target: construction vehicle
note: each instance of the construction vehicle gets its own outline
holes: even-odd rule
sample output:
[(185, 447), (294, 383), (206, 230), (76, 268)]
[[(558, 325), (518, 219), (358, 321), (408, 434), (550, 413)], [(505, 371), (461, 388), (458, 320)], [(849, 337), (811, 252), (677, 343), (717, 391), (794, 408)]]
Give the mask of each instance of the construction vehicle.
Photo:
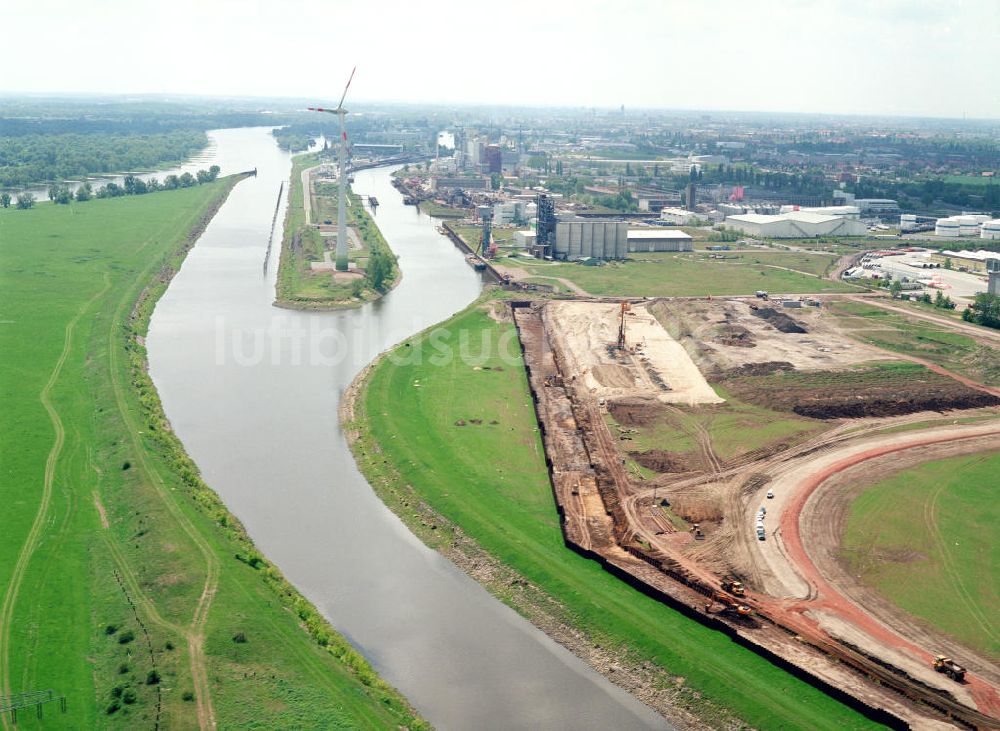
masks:
[(721, 588), (735, 596), (742, 597), (746, 596), (745, 588), (741, 582), (729, 579), (724, 579), (721, 584)]
[(937, 655), (934, 661), (933, 666), (937, 672), (946, 674), (957, 682), (963, 682), (965, 676), (966, 670), (951, 659), (942, 655)]
[(620, 303), (620, 323), (617, 342), (616, 345), (619, 350), (624, 350), (626, 347), (625, 334), (626, 336), (626, 314), (631, 312), (631, 303), (624, 301)]
[(762, 290), (758, 290), (754, 293), (756, 297), (763, 300), (769, 300), (769, 292)]
[(728, 595), (720, 592), (714, 592), (711, 598), (712, 600), (705, 608), (706, 613), (711, 613), (715, 609), (715, 605), (721, 605), (722, 609), (715, 610), (719, 612), (731, 614), (741, 618), (752, 616), (752, 609), (748, 606), (739, 602)]

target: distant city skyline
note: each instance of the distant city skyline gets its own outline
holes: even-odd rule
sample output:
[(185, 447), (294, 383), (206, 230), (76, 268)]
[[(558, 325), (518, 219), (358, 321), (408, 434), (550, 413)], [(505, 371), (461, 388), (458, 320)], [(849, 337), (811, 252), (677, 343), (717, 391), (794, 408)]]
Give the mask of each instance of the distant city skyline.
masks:
[(613, 5), (594, 1), (535, 3), (519, 0), (496, 4), (440, 0), (432, 12), (398, 0), (352, 3), (297, 0), (281, 3), (178, 0), (168, 3), (96, 0), (84, 6), (65, 0), (37, 0), (4, 8), (5, 37), (0, 59), (6, 71), (0, 91), (14, 93), (178, 94), (330, 99), (338, 94), (352, 65), (359, 66), (352, 93), (359, 102), (390, 102), (669, 109), (1000, 119), (1000, 79), (988, 59), (1000, 26), (1000, 1), (958, 0), (946, 4), (927, 0), (791, 0), (787, 2), (624, 0)]

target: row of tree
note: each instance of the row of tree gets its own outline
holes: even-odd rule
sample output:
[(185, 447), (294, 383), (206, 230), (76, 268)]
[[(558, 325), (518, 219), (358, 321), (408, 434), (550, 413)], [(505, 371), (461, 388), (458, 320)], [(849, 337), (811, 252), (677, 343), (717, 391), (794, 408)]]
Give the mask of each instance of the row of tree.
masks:
[(0, 187), (27, 187), (50, 181), (84, 178), (90, 175), (140, 169), (151, 169), (187, 159), (207, 145), (207, 137), (202, 130), (181, 129), (151, 134), (113, 133), (71, 134), (28, 134), (17, 136), (0, 136)]
[[(133, 175), (125, 176), (121, 184), (111, 182), (96, 189), (88, 182), (77, 188), (75, 192), (66, 184), (51, 185), (48, 190), (49, 199), (56, 204), (67, 205), (73, 201), (84, 202), (94, 198), (101, 199), (132, 195), (140, 195), (161, 190), (171, 190), (191, 187), (216, 180), (221, 170), (217, 164), (206, 170), (201, 168), (194, 176), (188, 172), (179, 175), (173, 174), (166, 176), (162, 182), (156, 178), (145, 180)], [(9, 208), (12, 202), (20, 209), (29, 209), (35, 205), (35, 196), (29, 192), (18, 194), (14, 200), (10, 193), (4, 192), (0, 194), (0, 207)]]

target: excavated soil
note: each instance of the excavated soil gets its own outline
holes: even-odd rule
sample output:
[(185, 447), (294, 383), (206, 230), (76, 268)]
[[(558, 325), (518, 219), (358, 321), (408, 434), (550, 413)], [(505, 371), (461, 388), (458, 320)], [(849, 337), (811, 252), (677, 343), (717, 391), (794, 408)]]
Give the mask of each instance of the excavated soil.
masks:
[(617, 423), (626, 427), (648, 427), (659, 421), (664, 412), (664, 405), (658, 402), (640, 398), (620, 399), (606, 402), (608, 411)]
[(809, 331), (794, 319), (783, 312), (767, 307), (752, 310), (753, 315), (765, 320), (776, 329), (780, 332), (788, 334), (802, 334)]
[(671, 452), (663, 450), (650, 450), (645, 452), (628, 452), (629, 456), (638, 464), (654, 472), (661, 473), (683, 473), (703, 469), (702, 461), (697, 455), (682, 453)]
[(964, 410), (1000, 405), (1000, 398), (926, 369), (922, 369), (900, 374), (878, 369), (801, 373), (778, 372), (776, 368), (772, 375), (733, 375), (732, 370), (723, 381), (724, 387), (739, 398), (776, 410), (795, 413), (809, 418), (830, 419), (898, 416), (924, 411)]
[(757, 344), (751, 331), (741, 325), (729, 324), (724, 325), (721, 333), (713, 338), (714, 342), (735, 347), (750, 348), (756, 347)]

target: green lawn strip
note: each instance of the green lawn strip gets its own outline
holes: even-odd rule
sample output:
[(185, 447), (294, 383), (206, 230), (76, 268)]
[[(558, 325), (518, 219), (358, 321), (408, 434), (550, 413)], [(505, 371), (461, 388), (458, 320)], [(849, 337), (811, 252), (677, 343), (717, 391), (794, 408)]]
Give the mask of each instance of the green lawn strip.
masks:
[(838, 323), (853, 337), (880, 348), (928, 360), (947, 369), (989, 385), (1000, 385), (1000, 349), (978, 343), (966, 335), (948, 330), (946, 325), (921, 320), (860, 302), (834, 301), (829, 304), (829, 311), (838, 318)]
[[(860, 728), (873, 726), (865, 718), (713, 631), (640, 594), (564, 546), (545, 467), (543, 452), (522, 363), (502, 360), (494, 353), (478, 364), (454, 360), (442, 365), (412, 361), (426, 336), (457, 350), (460, 340), (475, 344), (513, 336), (512, 324), (499, 324), (474, 306), (443, 324), (448, 332), (412, 338), (384, 358), (368, 373), (349, 429), (356, 430), (355, 456), (379, 495), (429, 544), (446, 552), (457, 542), (455, 525), (486, 552), (514, 570), (542, 597), (537, 604), (525, 603), (521, 592), (485, 581), (489, 589), (530, 618), (536, 617), (538, 603), (583, 633), (590, 643), (619, 651), (632, 663), (652, 662), (662, 684), (684, 683), (677, 702), (722, 726), (730, 711), (761, 728)], [(424, 505), (444, 519), (428, 517)]]
[[(162, 727), (196, 726), (187, 644), (177, 630), (149, 620), (143, 598), (171, 625), (187, 626), (204, 584), (205, 561), (140, 466), (127, 424), (139, 424), (143, 457), (168, 488), (167, 495), (208, 544), (222, 568), (207, 628), (206, 651), (216, 717), (222, 725), (257, 728), (352, 726), (374, 728), (412, 724), (412, 711), (254, 548), (240, 526), (205, 485), (169, 427), (144, 366), (145, 351), (130, 335), (143, 334), (155, 300), (166, 289), (166, 273), (180, 267), (186, 236), (227, 193), (234, 179), (196, 188), (62, 206), (42, 204), (29, 211), (0, 211), (0, 320), (4, 358), (0, 372), (6, 419), (17, 440), (3, 440), (0, 452), (5, 478), (0, 488), (7, 509), (0, 537), (0, 576), (4, 587), (36, 511), (44, 464), (53, 442), (52, 426), (37, 397), (61, 351), (67, 322), (108, 282), (111, 286), (84, 310), (52, 397), (66, 432), (42, 540), (30, 563), (16, 604), (11, 653), (13, 690), (55, 689), (69, 698), (69, 714), (46, 709), (45, 728), (137, 727), (154, 723), (157, 686), (163, 695)], [(121, 569), (117, 556), (134, 576), (138, 592), (127, 588), (151, 637), (153, 654), (114, 573)], [(131, 322), (129, 316), (142, 287), (156, 281)], [(162, 677), (158, 686), (145, 683), (153, 661)], [(110, 527), (102, 529), (95, 494), (106, 512)], [(31, 713), (19, 716), (22, 727), (36, 727)], [(123, 413), (114, 382), (122, 383)], [(232, 641), (242, 631), (246, 643)]]
[(759, 289), (788, 294), (858, 291), (853, 286), (763, 264), (754, 264), (738, 260), (713, 260), (702, 254), (645, 253), (632, 255), (629, 260), (608, 262), (601, 266), (586, 266), (576, 263), (558, 263), (546, 269), (546, 275), (566, 278), (591, 293), (597, 295), (642, 296), (712, 296), (750, 294)]
[(990, 624), (1000, 612), (1000, 546), (995, 539), (1000, 510), (995, 488), (1000, 462), (1000, 453), (996, 452), (931, 461), (903, 471), (864, 490), (852, 504), (846, 526), (842, 552), (853, 573), (901, 607), (962, 642), (995, 659), (1000, 658), (1000, 641)]

